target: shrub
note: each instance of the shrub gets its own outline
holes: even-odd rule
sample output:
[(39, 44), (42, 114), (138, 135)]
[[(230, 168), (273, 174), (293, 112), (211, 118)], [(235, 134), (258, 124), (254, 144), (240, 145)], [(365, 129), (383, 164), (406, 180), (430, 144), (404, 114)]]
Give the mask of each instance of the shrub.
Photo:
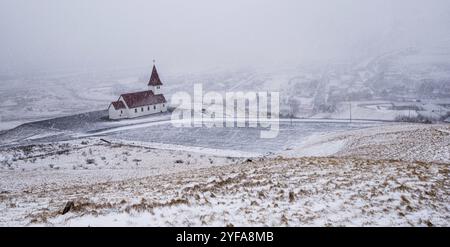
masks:
[(437, 121), (438, 120), (434, 118), (429, 116), (425, 116), (421, 114), (419, 114), (415, 116), (410, 116), (400, 115), (395, 118), (395, 121), (402, 122), (421, 123), (427, 124), (431, 124)]
[(88, 164), (95, 164), (95, 159), (87, 159), (86, 162)]

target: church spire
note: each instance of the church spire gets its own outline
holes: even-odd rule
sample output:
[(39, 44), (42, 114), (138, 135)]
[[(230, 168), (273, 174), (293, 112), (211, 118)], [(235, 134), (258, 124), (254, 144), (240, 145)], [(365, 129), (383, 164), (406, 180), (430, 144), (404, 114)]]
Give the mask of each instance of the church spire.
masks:
[(155, 64), (154, 63), (151, 76), (149, 81), (148, 86), (157, 86), (162, 85), (162, 83), (159, 77)]

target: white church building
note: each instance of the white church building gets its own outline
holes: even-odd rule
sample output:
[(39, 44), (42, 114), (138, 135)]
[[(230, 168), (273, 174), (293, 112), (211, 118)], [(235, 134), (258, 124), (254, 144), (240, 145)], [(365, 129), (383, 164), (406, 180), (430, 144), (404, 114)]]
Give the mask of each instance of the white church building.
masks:
[(148, 85), (148, 90), (138, 92), (122, 94), (117, 101), (112, 102), (108, 107), (109, 117), (111, 119), (121, 119), (134, 118), (157, 113), (166, 112), (167, 110), (167, 102), (162, 92), (162, 83), (160, 79), (157, 71), (155, 65), (153, 65), (152, 73), (149, 80)]

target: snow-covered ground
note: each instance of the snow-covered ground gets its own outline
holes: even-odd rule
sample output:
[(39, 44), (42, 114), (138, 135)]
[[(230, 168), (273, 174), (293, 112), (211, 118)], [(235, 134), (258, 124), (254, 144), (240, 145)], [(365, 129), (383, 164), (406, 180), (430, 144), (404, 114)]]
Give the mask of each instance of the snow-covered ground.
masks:
[[(68, 141), (25, 146), (7, 147), (0, 150), (1, 163), (0, 170), (0, 225), (55, 226), (256, 226), (362, 226), (450, 226), (449, 169), (450, 125), (391, 124), (369, 128), (322, 134), (316, 133), (285, 150), (269, 156), (248, 157), (238, 152), (221, 149), (198, 149), (167, 144), (162, 146), (156, 144), (126, 141), (105, 137), (106, 142), (97, 137), (91, 137)], [(68, 202), (74, 202), (68, 213), (63, 215), (62, 211)]]
[[(318, 113), (311, 116), (314, 118), (348, 119), (351, 117), (352, 119), (367, 120), (379, 120), (392, 121), (401, 116), (407, 116), (414, 117), (420, 114), (427, 117), (438, 119), (450, 111), (449, 104), (450, 106), (450, 99), (442, 99), (437, 101), (420, 102), (410, 101), (405, 102), (393, 100), (387, 101), (386, 100), (360, 101), (342, 102), (336, 105), (336, 111), (331, 113)], [(400, 107), (409, 108), (417, 108), (421, 110), (398, 109), (394, 109), (395, 107), (402, 108)]]
[[(28, 216), (38, 225), (92, 226), (277, 226), (449, 226), (448, 167), (443, 165), (388, 161), (378, 162), (364, 159), (310, 158), (289, 159), (279, 158), (231, 166), (199, 170), (193, 173), (177, 173), (169, 177), (147, 178), (136, 180), (126, 183), (110, 183), (101, 189), (91, 189), (84, 187), (70, 190), (66, 192), (84, 194), (75, 202), (74, 211), (62, 216), (59, 212), (63, 204), (59, 203), (55, 210), (37, 212)], [(136, 195), (136, 190), (143, 194)]]
[[(116, 181), (132, 181), (139, 178), (190, 171), (208, 167), (213, 167), (239, 163), (238, 162), (244, 158), (229, 156), (237, 153), (222, 151), (220, 156), (207, 154), (209, 150), (197, 150), (181, 151), (179, 147), (166, 146), (162, 148), (155, 148), (150, 145), (139, 145), (135, 143), (119, 141), (105, 142), (99, 139), (87, 139), (81, 140), (24, 146), (9, 148), (0, 151), (0, 160), (1, 206), (2, 216), (0, 220), (0, 225), (19, 225), (27, 223), (27, 219), (21, 217), (15, 218), (15, 214), (22, 214), (36, 210), (43, 201), (28, 202), (22, 201), (24, 193), (34, 196), (37, 191), (54, 193), (58, 191), (62, 192), (66, 188), (72, 188), (80, 186), (96, 187), (100, 184)], [(3, 205), (5, 197), (22, 195)]]
[(409, 124), (390, 124), (381, 126), (356, 130), (327, 134), (316, 134), (310, 136), (296, 146), (280, 153), (286, 157), (325, 156), (332, 155), (342, 157), (348, 156), (353, 157), (359, 157), (373, 159), (392, 159), (414, 161), (450, 163), (450, 128), (449, 124), (435, 125)]

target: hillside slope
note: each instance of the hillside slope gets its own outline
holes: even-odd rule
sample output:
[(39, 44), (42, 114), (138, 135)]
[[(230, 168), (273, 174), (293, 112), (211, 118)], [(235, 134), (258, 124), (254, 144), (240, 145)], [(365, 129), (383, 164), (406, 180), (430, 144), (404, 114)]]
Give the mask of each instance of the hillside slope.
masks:
[[(103, 159), (70, 170), (62, 166), (59, 171), (51, 167), (35, 165), (25, 163), (10, 171), (2, 171), (2, 191), (0, 195), (1, 225), (102, 226), (224, 226), (442, 226), (450, 225), (449, 170), (450, 158), (445, 152), (437, 150), (438, 156), (430, 151), (437, 147), (447, 148), (448, 144), (448, 126), (415, 125), (411, 126), (390, 126), (340, 133), (334, 137), (347, 138), (340, 150), (330, 157), (300, 157), (286, 158), (284, 153), (272, 158), (265, 157), (242, 160), (238, 159), (214, 157), (179, 151), (164, 151), (164, 160), (157, 149), (148, 149), (137, 146), (116, 146), (113, 153), (126, 152), (126, 160), (116, 157), (121, 165), (109, 167)], [(87, 149), (87, 155), (108, 152), (104, 145), (93, 145)], [(424, 148), (416, 148), (407, 155), (403, 154), (417, 143), (422, 143)], [(69, 202), (73, 203), (68, 213), (62, 216), (62, 211)], [(60, 155), (71, 156), (84, 153), (80, 150)], [(326, 147), (326, 142), (322, 138), (321, 147)], [(53, 155), (43, 158), (50, 160)], [(196, 168), (196, 163), (204, 165)], [(25, 172), (32, 167), (33, 172)], [(184, 160), (182, 165), (177, 160)]]

